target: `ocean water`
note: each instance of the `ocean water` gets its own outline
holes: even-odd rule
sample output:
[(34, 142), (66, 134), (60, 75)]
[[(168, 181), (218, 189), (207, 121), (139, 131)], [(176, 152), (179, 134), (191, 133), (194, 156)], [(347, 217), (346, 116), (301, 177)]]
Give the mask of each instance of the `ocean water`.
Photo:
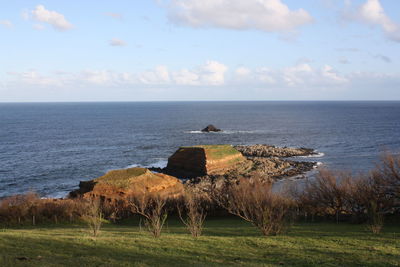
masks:
[[(367, 171), (375, 166), (382, 151), (389, 150), (396, 153), (400, 151), (400, 102), (159, 102), (133, 103), (7, 103), (0, 104), (0, 197), (34, 190), (43, 196), (60, 197), (78, 187), (79, 181), (92, 179), (101, 175), (109, 170), (137, 166), (165, 166), (168, 157), (180, 146), (203, 144), (270, 144), (280, 146), (309, 147), (318, 150), (323, 156), (313, 159), (332, 169), (343, 169), (355, 171)], [(212, 123), (225, 131), (221, 133), (201, 133), (199, 130)]]

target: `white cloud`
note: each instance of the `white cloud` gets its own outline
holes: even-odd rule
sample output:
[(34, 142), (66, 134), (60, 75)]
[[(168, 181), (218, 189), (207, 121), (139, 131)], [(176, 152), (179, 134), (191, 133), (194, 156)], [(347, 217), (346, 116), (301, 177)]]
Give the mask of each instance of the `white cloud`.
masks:
[(350, 61), (346, 58), (340, 58), (339, 61), (340, 64), (350, 64)]
[(28, 70), (30, 71), (20, 72), (9, 72), (8, 74), (16, 79), (11, 82), (13, 83), (17, 83), (24, 84), (30, 86), (48, 87), (49, 86), (60, 86), (64, 84), (65, 84), (63, 80), (53, 76), (46, 76), (41, 74), (35, 70)]
[(118, 13), (108, 12), (110, 13), (105, 13), (105, 16), (107, 16), (118, 20), (122, 20), (123, 19), (123, 15), (119, 13)]
[(351, 17), (353, 19), (371, 25), (375, 25), (380, 26), (388, 38), (393, 41), (400, 42), (400, 25), (392, 20), (386, 13), (379, 0), (368, 0), (363, 4), (361, 5)]
[[(204, 64), (196, 67), (176, 70), (171, 70), (166, 66), (160, 65), (148, 70), (140, 72), (120, 72), (109, 70), (85, 70), (78, 72), (63, 72), (59, 71), (46, 74), (33, 70), (9, 73), (8, 79), (4, 80), (5, 85), (9, 88), (51, 88), (55, 89), (82, 88), (130, 88), (134, 89), (142, 88), (162, 88), (179, 92), (184, 92), (192, 88), (201, 88), (230, 95), (231, 90), (237, 92), (241, 91), (243, 96), (247, 96), (247, 91), (256, 89), (260, 92), (295, 92), (300, 95), (304, 92), (336, 92), (346, 90), (351, 90), (354, 84), (379, 88), (379, 85), (389, 84), (393, 87), (400, 85), (400, 73), (354, 72), (343, 74), (328, 65), (318, 67), (307, 63), (301, 63), (283, 68), (275, 69), (266, 67), (250, 68), (244, 66), (228, 71), (228, 67), (219, 62), (210, 60)], [(211, 90), (211, 88), (220, 88), (217, 90)], [(193, 89), (193, 93), (198, 92)]]
[(12, 28), (13, 26), (12, 22), (8, 20), (0, 20), (0, 25), (2, 25), (7, 28)]
[(42, 5), (38, 5), (35, 9), (30, 12), (32, 16), (33, 19), (40, 22), (47, 23), (51, 25), (56, 29), (61, 31), (65, 31), (70, 29), (74, 26), (73, 25), (65, 19), (64, 15), (57, 12), (48, 10)]
[(309, 64), (305, 63), (300, 63), (293, 66), (289, 66), (282, 69), (271, 69), (266, 67), (262, 67), (252, 70), (242, 67), (236, 70), (235, 73), (234, 82), (244, 85), (249, 84), (254, 86), (286, 88), (310, 89), (342, 86), (349, 81), (347, 77), (341, 74), (328, 65), (318, 68), (313, 67)]
[(45, 28), (46, 27), (42, 24), (34, 24), (32, 27), (37, 30), (44, 30)]
[(117, 38), (114, 38), (110, 40), (109, 43), (112, 46), (125, 46), (127, 45), (125, 41), (122, 40)]
[(235, 70), (235, 74), (239, 76), (246, 76), (250, 75), (251, 71), (251, 70), (245, 67), (240, 67)]
[(193, 27), (214, 27), (241, 30), (254, 29), (269, 32), (290, 32), (294, 31), (299, 27), (312, 22), (314, 20), (309, 13), (303, 9), (294, 10), (290, 10), (289, 7), (280, 0), (186, 0), (170, 0), (167, 6), (169, 15), (169, 19), (175, 23)]
[(166, 84), (170, 82), (170, 76), (168, 68), (165, 66), (161, 65), (159, 66), (158, 66), (153, 70), (146, 71), (139, 74), (137, 79), (140, 83), (147, 84), (157, 85), (162, 84)]
[(225, 82), (225, 74), (228, 69), (225, 65), (216, 61), (209, 60), (203, 66), (199, 66), (192, 70), (185, 69), (172, 73), (172, 78), (176, 84), (181, 85), (207, 85), (212, 86), (223, 85)]

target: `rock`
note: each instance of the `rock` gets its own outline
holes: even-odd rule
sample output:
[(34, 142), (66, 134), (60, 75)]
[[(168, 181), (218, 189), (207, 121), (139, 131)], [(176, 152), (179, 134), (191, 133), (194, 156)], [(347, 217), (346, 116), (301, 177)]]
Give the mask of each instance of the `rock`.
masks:
[(209, 125), (205, 128), (201, 131), (203, 132), (219, 132), (222, 130), (217, 128), (213, 125), (211, 124)]
[(123, 200), (130, 196), (146, 191), (150, 193), (156, 193), (162, 196), (171, 197), (178, 197), (183, 191), (183, 184), (179, 179), (165, 174), (158, 173), (154, 173), (144, 168), (128, 168), (130, 169), (113, 170), (108, 172), (104, 175), (88, 182), (80, 182), (80, 189), (75, 191), (75, 195), (81, 195), (85, 198), (92, 198), (99, 197), (111, 200)]
[(168, 164), (165, 170), (167, 173), (182, 178), (198, 177), (199, 176), (219, 174), (224, 173), (230, 169), (234, 168), (238, 163), (245, 162), (246, 158), (238, 151), (230, 145), (205, 145), (201, 146), (181, 147), (168, 159)]
[(312, 149), (306, 148), (295, 148), (281, 147), (277, 147), (269, 145), (264, 145), (256, 144), (258, 145), (242, 146), (244, 145), (239, 146), (235, 146), (236, 149), (241, 152), (244, 156), (249, 157), (285, 157), (306, 156), (318, 154)]

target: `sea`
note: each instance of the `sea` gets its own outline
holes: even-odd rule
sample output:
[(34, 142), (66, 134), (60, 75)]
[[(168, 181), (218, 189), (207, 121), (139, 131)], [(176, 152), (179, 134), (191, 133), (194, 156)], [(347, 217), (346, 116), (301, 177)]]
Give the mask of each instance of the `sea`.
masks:
[[(79, 181), (90, 180), (111, 170), (138, 166), (151, 167), (166, 167), (168, 157), (181, 146), (205, 144), (228, 144), (237, 145), (266, 144), (293, 147), (306, 147), (316, 149), (319, 154), (311, 158), (297, 159), (319, 161), (321, 166), (335, 170), (346, 170), (356, 172), (367, 172), (377, 165), (383, 152), (389, 151), (396, 154), (400, 153), (400, 101), (372, 102), (283, 102), (275, 101), (267, 102), (256, 102), (116, 102), (86, 103), (0, 103), (0, 197), (33, 191), (44, 197), (64, 197), (72, 190), (78, 188)], [(224, 131), (217, 133), (203, 133), (199, 131), (210, 123)]]

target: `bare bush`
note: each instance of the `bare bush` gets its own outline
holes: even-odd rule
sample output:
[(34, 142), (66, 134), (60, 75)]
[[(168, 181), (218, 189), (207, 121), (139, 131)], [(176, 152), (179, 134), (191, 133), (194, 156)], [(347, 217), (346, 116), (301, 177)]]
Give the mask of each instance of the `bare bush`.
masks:
[(87, 203), (87, 207), (86, 214), (82, 216), (82, 218), (87, 224), (93, 237), (97, 237), (99, 235), (101, 227), (103, 220), (103, 214), (101, 208), (101, 203), (99, 199), (94, 199)]
[(4, 199), (0, 202), (0, 219), (4, 222), (10, 224), (16, 223), (21, 224), (27, 221), (31, 222), (34, 226), (36, 223), (36, 219), (38, 211), (37, 207), (40, 200), (37, 194), (33, 193), (29, 193), (25, 194), (12, 196)]
[(399, 203), (400, 203), (400, 156), (392, 154), (387, 152), (381, 158), (381, 162), (375, 169), (372, 173), (374, 179), (378, 181), (385, 188), (385, 192)]
[(239, 217), (251, 223), (260, 230), (262, 234), (266, 236), (271, 235), (275, 235), (281, 233), (287, 228), (293, 202), (289, 199), (276, 193), (272, 193), (271, 186), (272, 185), (262, 182), (259, 178), (255, 177), (251, 179), (241, 179), (236, 183), (227, 185), (221, 190), (215, 191), (213, 195), (216, 202), (230, 213)]
[(379, 234), (383, 228), (384, 218), (383, 214), (379, 209), (378, 203), (375, 202), (377, 201), (371, 200), (367, 208), (368, 216), (369, 220), (367, 229), (369, 229), (372, 233), (377, 234)]
[(309, 202), (308, 205), (314, 206), (316, 211), (321, 212), (325, 214), (334, 215), (337, 223), (339, 222), (340, 214), (345, 211), (346, 197), (347, 188), (349, 184), (349, 174), (345, 173), (336, 173), (323, 169), (319, 171), (319, 172), (315, 180), (307, 183), (304, 190), (304, 199)]
[(132, 213), (137, 214), (143, 217), (145, 222), (145, 225), (150, 233), (156, 238), (160, 237), (162, 229), (167, 219), (168, 213), (166, 208), (167, 198), (161, 196), (157, 194), (150, 194), (147, 190), (143, 190), (142, 192), (134, 195), (129, 198), (129, 202)]
[[(182, 197), (178, 202), (177, 207), (178, 214), (181, 220), (185, 225), (193, 237), (197, 237), (201, 236), (205, 219), (206, 217), (206, 212), (205, 208), (206, 202), (203, 196), (192, 188), (187, 186), (184, 193)], [(184, 212), (185, 216), (182, 216)]]
[(353, 222), (359, 223), (368, 221), (369, 225), (369, 229), (375, 233), (379, 232), (383, 226), (384, 214), (390, 211), (394, 205), (393, 199), (387, 191), (387, 186), (379, 173), (373, 172), (368, 175), (362, 175), (354, 176), (348, 173), (327, 171), (321, 169), (315, 180), (309, 181), (302, 192), (298, 194), (296, 198), (301, 208), (305, 210), (310, 210), (315, 213), (321, 215), (335, 215), (338, 223), (340, 213), (351, 217)]

